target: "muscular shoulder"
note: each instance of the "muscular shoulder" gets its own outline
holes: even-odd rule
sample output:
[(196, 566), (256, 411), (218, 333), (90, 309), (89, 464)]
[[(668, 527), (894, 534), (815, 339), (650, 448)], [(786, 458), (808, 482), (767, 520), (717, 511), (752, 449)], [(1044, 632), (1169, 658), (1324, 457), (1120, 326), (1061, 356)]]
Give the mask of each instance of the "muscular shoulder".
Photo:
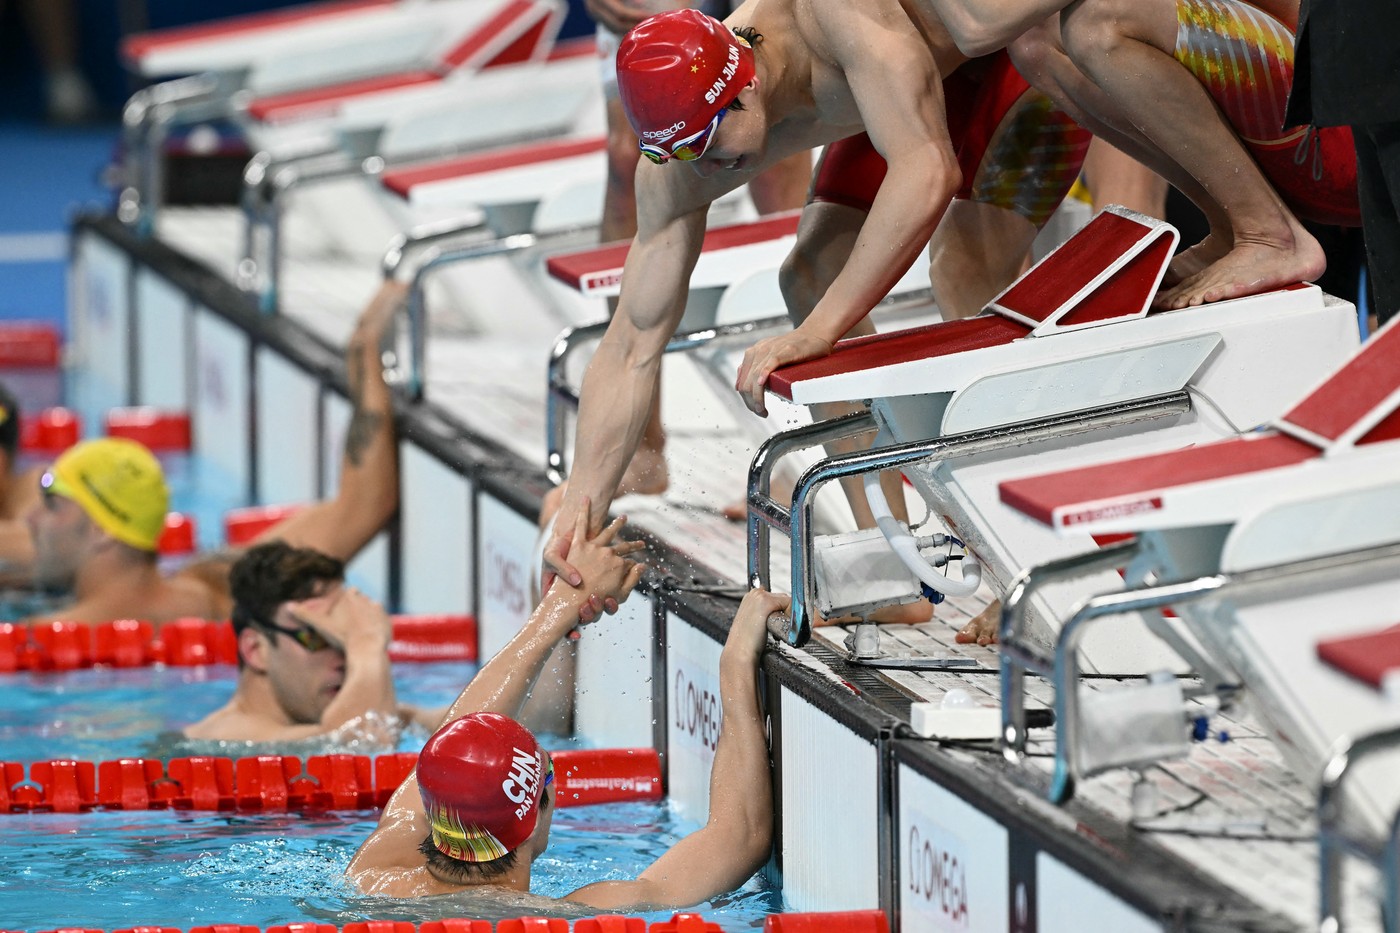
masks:
[(894, 0), (864, 0), (858, 4), (844, 0), (795, 0), (795, 25), (818, 58), (847, 67), (883, 68), (910, 56), (921, 60), (926, 57), (941, 70), (955, 57), (960, 58), (950, 35), (942, 23), (919, 6)]

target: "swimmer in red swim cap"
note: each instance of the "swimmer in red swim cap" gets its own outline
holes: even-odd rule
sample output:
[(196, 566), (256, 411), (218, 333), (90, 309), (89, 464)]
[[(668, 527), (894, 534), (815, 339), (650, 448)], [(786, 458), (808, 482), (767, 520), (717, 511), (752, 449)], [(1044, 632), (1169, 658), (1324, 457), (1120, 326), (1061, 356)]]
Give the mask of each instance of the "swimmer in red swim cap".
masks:
[[(486, 903), (546, 911), (559, 908), (559, 901), (529, 895), (533, 861), (546, 849), (553, 812), (553, 761), (531, 733), (515, 719), (555, 646), (580, 623), (580, 611), (591, 602), (596, 613), (606, 599), (624, 600), (640, 576), (640, 567), (623, 556), (633, 545), (613, 543), (621, 520), (589, 539), (580, 514), (574, 528), (574, 558), (583, 580), (579, 589), (556, 582), (516, 636), (480, 670), (448, 712), (448, 722), (425, 743), (415, 772), (388, 801), (378, 826), (347, 866), (347, 877), (365, 893), (401, 898), (472, 891)], [(747, 594), (735, 615), (720, 658), (718, 676), (722, 716), (711, 772), (709, 816), (705, 825), (662, 855), (634, 881), (600, 881), (577, 889), (562, 900), (610, 912), (692, 906), (740, 886), (769, 859), (772, 827), (772, 793), (765, 725), (757, 687), (757, 668), (766, 645), (768, 616), (787, 607), (787, 597), (756, 589)]]

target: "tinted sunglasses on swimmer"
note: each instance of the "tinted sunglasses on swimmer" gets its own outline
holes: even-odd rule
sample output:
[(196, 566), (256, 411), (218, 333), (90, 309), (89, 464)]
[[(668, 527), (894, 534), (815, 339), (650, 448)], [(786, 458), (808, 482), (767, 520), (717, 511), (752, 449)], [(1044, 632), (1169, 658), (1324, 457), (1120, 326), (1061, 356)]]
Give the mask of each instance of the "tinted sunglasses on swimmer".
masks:
[(334, 646), (322, 635), (311, 627), (288, 628), (266, 621), (259, 620), (253, 624), (268, 631), (285, 635), (292, 639), (308, 652), (315, 653)]
[(711, 121), (698, 132), (678, 140), (666, 147), (639, 142), (640, 151), (646, 158), (655, 164), (664, 164), (672, 158), (686, 162), (696, 161), (704, 155), (713, 141), (713, 136), (729, 108), (725, 107), (719, 111)]

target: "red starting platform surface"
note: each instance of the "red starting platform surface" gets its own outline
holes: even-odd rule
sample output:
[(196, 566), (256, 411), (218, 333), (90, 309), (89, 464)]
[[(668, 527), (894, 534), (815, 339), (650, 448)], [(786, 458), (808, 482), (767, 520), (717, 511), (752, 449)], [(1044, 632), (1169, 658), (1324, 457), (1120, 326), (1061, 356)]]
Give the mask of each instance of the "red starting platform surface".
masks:
[[(603, 295), (616, 294), (620, 286), (624, 263), (632, 242), (624, 241), (583, 250), (557, 254), (547, 259), (546, 268), (552, 277), (585, 295)], [(734, 259), (736, 252), (767, 244), (778, 244), (785, 238), (795, 236), (800, 215), (800, 210), (773, 215), (756, 221), (719, 226), (707, 231), (702, 247), (702, 261), (707, 257), (721, 259), (726, 262)], [(709, 281), (699, 267), (691, 281), (692, 288), (732, 282), (743, 273), (728, 269), (720, 281)], [(781, 252), (786, 253), (788, 247), (783, 243)]]
[[(1227, 521), (1254, 496), (1240, 482), (1294, 468), (1325, 457), (1336, 463), (1357, 448), (1400, 439), (1400, 328), (1393, 321), (1364, 344), (1352, 358), (1278, 420), (1272, 430), (1170, 452), (1004, 482), (999, 489), (1004, 503), (1042, 522), (1061, 529), (1171, 508), (1174, 500), (1184, 500), (1194, 492), (1206, 493), (1214, 483), (1233, 482), (1232, 495), (1221, 500), (1218, 521)], [(1262, 494), (1265, 488), (1255, 485), (1253, 492)]]

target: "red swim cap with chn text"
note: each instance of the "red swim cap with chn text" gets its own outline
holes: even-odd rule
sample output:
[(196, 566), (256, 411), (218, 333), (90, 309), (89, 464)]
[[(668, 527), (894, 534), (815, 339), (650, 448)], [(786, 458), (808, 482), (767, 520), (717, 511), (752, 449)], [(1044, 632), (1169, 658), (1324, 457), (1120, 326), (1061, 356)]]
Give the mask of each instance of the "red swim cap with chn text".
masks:
[(703, 129), (719, 111), (728, 106), (755, 75), (753, 48), (716, 19), (690, 8), (661, 13), (641, 22), (622, 39), (617, 52), (618, 92), (629, 122), (643, 144), (662, 145), (675, 138), (691, 135)]
[(547, 783), (545, 754), (530, 731), (508, 717), (493, 713), (474, 713), (447, 724), (430, 737), (419, 756), (417, 767), (419, 787), (430, 825), (432, 841), (441, 852), (461, 861), (482, 862), (498, 859), (528, 840), (538, 821), (541, 799)]

